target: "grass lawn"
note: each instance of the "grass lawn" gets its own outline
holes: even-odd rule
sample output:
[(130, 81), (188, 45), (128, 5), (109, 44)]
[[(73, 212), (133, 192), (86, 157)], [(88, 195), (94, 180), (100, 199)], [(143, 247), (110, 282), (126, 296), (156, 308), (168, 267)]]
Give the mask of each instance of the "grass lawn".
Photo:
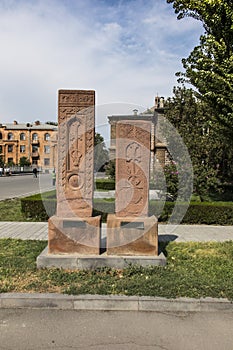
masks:
[(55, 292), (73, 294), (111, 294), (157, 296), (170, 298), (183, 297), (223, 297), (233, 301), (233, 242), (213, 243), (180, 243), (170, 242), (164, 249), (167, 256), (167, 266), (146, 268), (130, 266), (123, 270), (117, 270), (106, 268), (95, 271), (72, 271), (57, 269), (48, 269), (36, 270), (36, 258), (48, 242), (16, 240), (12, 239), (0, 239), (0, 292)]
[(21, 202), (19, 198), (15, 198), (17, 199), (9, 199), (1, 201), (0, 202), (0, 221), (26, 221), (26, 220), (21, 211)]

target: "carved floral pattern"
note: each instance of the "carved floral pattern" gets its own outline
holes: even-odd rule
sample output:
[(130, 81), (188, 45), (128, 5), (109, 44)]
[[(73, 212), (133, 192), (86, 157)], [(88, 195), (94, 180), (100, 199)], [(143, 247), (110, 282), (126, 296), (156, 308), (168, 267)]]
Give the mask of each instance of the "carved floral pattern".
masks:
[(117, 122), (116, 129), (117, 140), (116, 146), (117, 154), (116, 161), (117, 165), (116, 167), (117, 171), (116, 178), (116, 190), (117, 194), (116, 201), (116, 214), (119, 216), (146, 216), (148, 213), (148, 188), (149, 170), (150, 148), (150, 130), (151, 126), (150, 122), (145, 123), (142, 121), (132, 121)]
[[(90, 97), (89, 93), (85, 99), (85, 93), (81, 92), (81, 98), (79, 95), (79, 91), (75, 92), (71, 92), (70, 99), (67, 93), (60, 92), (59, 97), (59, 105), (58, 109), (59, 113), (59, 125), (58, 132), (59, 136), (58, 143), (58, 180), (57, 184), (58, 200), (58, 215), (65, 213), (68, 215), (72, 211), (81, 216), (91, 216), (92, 201), (93, 193), (93, 161), (94, 139), (94, 106), (87, 106), (88, 103), (93, 104), (94, 98), (94, 91)], [(72, 106), (62, 106), (68, 103), (72, 104)], [(84, 101), (86, 105), (83, 107)]]

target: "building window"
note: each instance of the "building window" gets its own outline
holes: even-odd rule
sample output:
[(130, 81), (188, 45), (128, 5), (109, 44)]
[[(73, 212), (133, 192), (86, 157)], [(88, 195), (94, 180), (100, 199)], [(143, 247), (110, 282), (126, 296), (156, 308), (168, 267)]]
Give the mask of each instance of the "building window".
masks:
[(49, 166), (50, 164), (50, 159), (48, 158), (44, 158), (44, 164), (45, 166)]
[(2, 146), (0, 146), (0, 155), (2, 152)]
[(38, 152), (38, 146), (32, 146), (32, 152), (34, 153)]
[(14, 138), (14, 137), (13, 133), (9, 132), (8, 135), (8, 140), (13, 140)]
[(38, 141), (38, 134), (37, 133), (33, 133), (32, 136), (32, 141)]
[(25, 153), (26, 149), (25, 145), (20, 145), (20, 153)]
[(50, 141), (50, 134), (48, 133), (47, 132), (44, 136), (44, 140), (46, 141)]
[(12, 153), (13, 151), (13, 145), (8, 145), (8, 153)]
[(20, 136), (20, 140), (22, 141), (26, 140), (26, 137), (25, 133), (21, 133)]
[(13, 164), (13, 158), (8, 158), (8, 163), (9, 165)]
[(2, 133), (0, 131), (0, 139), (2, 139)]
[(50, 146), (44, 146), (44, 153), (49, 154), (50, 152)]

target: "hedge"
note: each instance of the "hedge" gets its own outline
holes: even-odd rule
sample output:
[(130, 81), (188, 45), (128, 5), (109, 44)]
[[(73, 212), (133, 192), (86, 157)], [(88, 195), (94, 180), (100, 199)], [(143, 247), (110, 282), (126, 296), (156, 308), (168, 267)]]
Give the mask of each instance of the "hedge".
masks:
[(111, 179), (107, 179), (103, 178), (105, 179), (96, 179), (95, 184), (96, 190), (115, 190), (115, 181)]
[[(220, 225), (233, 225), (233, 203), (211, 203), (208, 202), (204, 203), (190, 203), (187, 211), (181, 223), (188, 224), (197, 224)], [(43, 201), (40, 194), (24, 198), (21, 199), (21, 207), (25, 217), (29, 217), (39, 221), (46, 221), (48, 218), (56, 213), (56, 197), (51, 192), (49, 195), (43, 196)], [(159, 216), (159, 222), (167, 222), (171, 215), (175, 205), (175, 203), (170, 202), (166, 202), (162, 212), (160, 207), (161, 203), (158, 201), (150, 201), (149, 210), (149, 215)], [(106, 223), (107, 214), (114, 213), (115, 209), (115, 203), (113, 199), (95, 199), (94, 202), (93, 215), (102, 215), (102, 221)], [(176, 213), (182, 212), (187, 205), (187, 203), (176, 204)]]
[(233, 205), (225, 203), (220, 204), (216, 203), (215, 204), (209, 203), (202, 203), (198, 204), (194, 203), (189, 206), (189, 207), (181, 223), (189, 224), (193, 224), (224, 225), (233, 225)]
[[(190, 203), (181, 223), (186, 224), (196, 224), (219, 225), (233, 225), (233, 203), (228, 203), (208, 202), (202, 203)], [(159, 217), (159, 222), (167, 222), (171, 215), (176, 204), (176, 213), (182, 213), (185, 208), (187, 207), (187, 203), (176, 203), (166, 202), (166, 203), (160, 216)], [(154, 201), (150, 203), (150, 215), (157, 215), (157, 205)]]
[[(50, 216), (55, 215), (56, 211), (56, 206), (57, 202), (55, 197), (53, 195), (47, 196), (47, 195), (42, 198), (40, 194), (34, 195), (29, 197), (21, 198), (21, 208), (25, 218), (32, 218), (38, 221), (47, 221)], [(110, 199), (95, 199), (94, 202), (93, 212), (93, 216), (102, 215), (102, 221), (106, 222), (108, 213), (114, 213), (115, 209), (115, 205), (114, 200)]]
[(21, 198), (21, 209), (25, 217), (34, 219), (37, 221), (47, 221), (49, 217), (55, 214), (56, 212), (56, 207), (57, 203), (55, 195), (55, 191), (54, 190), (54, 194), (48, 194), (48, 192), (45, 196), (41, 197), (41, 194), (37, 194), (29, 197)]

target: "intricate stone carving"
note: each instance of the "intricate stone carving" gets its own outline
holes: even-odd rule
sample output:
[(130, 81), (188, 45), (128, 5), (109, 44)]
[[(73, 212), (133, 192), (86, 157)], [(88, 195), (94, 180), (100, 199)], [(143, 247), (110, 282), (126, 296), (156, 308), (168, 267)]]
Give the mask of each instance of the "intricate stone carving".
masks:
[(150, 141), (151, 121), (147, 121), (139, 119), (121, 120), (116, 123), (116, 214), (109, 214), (107, 220), (107, 255), (123, 255), (128, 256), (132, 255), (145, 256), (154, 256), (158, 255), (158, 227), (157, 220), (154, 216), (148, 217), (149, 187), (150, 153)]
[(148, 216), (148, 203), (149, 181), (150, 142), (150, 134), (151, 122), (131, 121), (122, 121), (117, 123), (116, 128), (117, 141), (116, 142), (116, 201), (116, 216)]
[(93, 93), (92, 95), (92, 91), (80, 90), (79, 90), (77, 94), (77, 90), (67, 90), (69, 91), (64, 90), (60, 90), (59, 99), (59, 105), (67, 105), (71, 104), (72, 106), (75, 105), (79, 105), (77, 106), (84, 105), (88, 105), (86, 106), (94, 105), (95, 101), (95, 97)]
[(93, 161), (94, 139), (94, 102), (95, 100), (93, 91), (73, 91), (61, 90), (59, 93), (59, 119), (58, 162), (58, 169), (57, 194), (58, 200), (57, 211), (57, 215), (63, 217), (75, 217), (73, 216), (86, 217), (92, 215), (93, 179)]
[(58, 158), (57, 181), (57, 214), (49, 219), (48, 226), (48, 242), (49, 254), (71, 253), (86, 254), (99, 254), (100, 250), (100, 226), (101, 216), (92, 217), (93, 181), (94, 162), (93, 158), (94, 148), (94, 126), (95, 122), (94, 110), (95, 96), (94, 91), (72, 90), (59, 90), (58, 121), (59, 121), (58, 134)]

